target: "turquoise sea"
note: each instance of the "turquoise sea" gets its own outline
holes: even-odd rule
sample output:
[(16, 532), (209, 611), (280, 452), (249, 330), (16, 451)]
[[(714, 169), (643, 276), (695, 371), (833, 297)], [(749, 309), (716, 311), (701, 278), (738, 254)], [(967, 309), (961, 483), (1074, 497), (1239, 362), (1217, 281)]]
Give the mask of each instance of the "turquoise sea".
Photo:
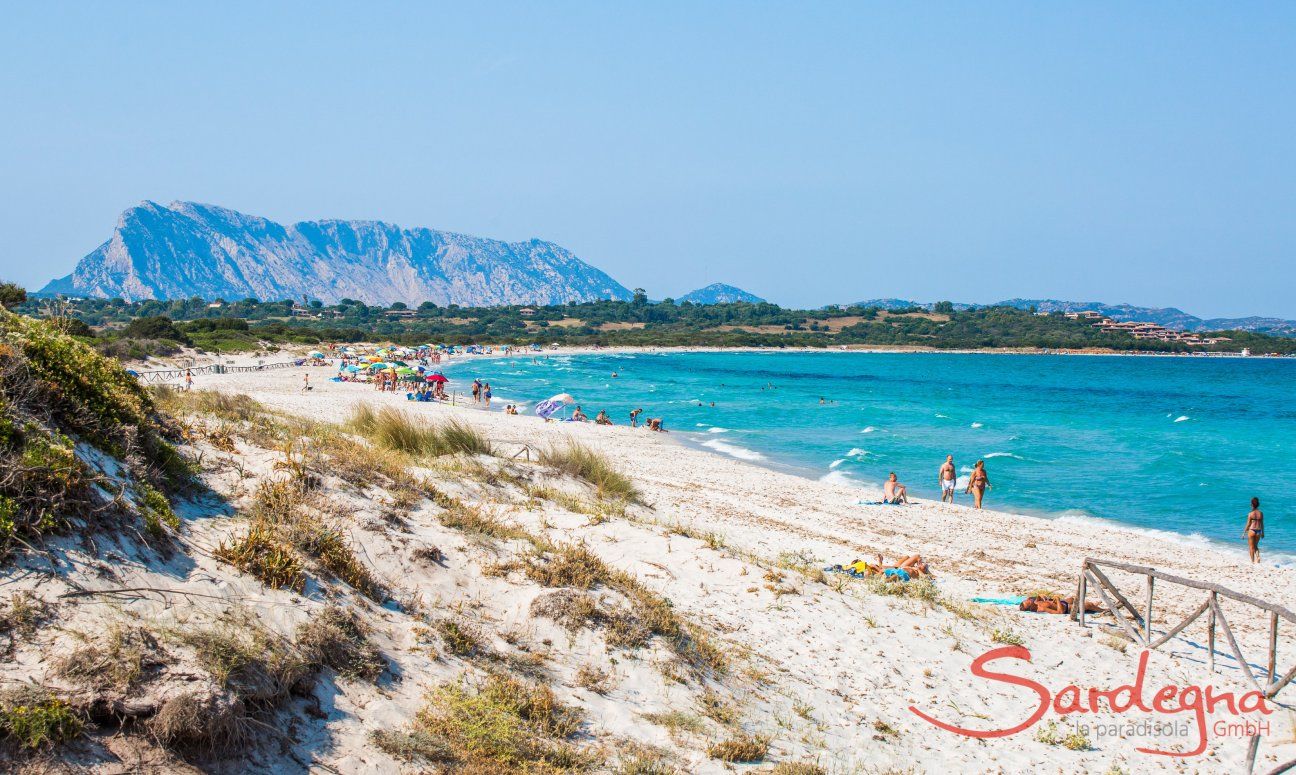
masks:
[[(1296, 561), (1296, 522), (1291, 505), (1296, 449), (1296, 359), (1271, 359), (913, 353), (780, 352), (686, 353), (588, 354), (584, 355), (539, 354), (498, 359), (472, 358), (453, 367), (454, 387), (464, 391), (473, 376), (491, 382), (497, 410), (512, 401), (528, 407), (560, 391), (572, 394), (590, 417), (605, 408), (618, 425), (626, 423), (630, 409), (642, 406), (645, 417), (663, 417), (668, 430), (715, 452), (817, 478), (877, 485), (892, 471), (920, 497), (938, 497), (937, 470), (946, 454), (953, 454), (962, 478), (977, 459), (985, 459), (992, 484), (986, 507), (1067, 519), (1105, 519), (1151, 531), (1170, 531), (1191, 542), (1214, 541), (1244, 550), (1241, 534), (1251, 496), (1260, 496), (1266, 516), (1265, 559), (1287, 563)], [(959, 502), (971, 502), (959, 487)]]

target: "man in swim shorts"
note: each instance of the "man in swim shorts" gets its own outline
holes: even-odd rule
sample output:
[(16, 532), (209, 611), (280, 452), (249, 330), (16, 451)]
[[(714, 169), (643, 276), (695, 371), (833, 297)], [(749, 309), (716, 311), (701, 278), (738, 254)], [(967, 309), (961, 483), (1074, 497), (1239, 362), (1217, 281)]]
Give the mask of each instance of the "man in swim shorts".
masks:
[(954, 461), (952, 455), (948, 455), (946, 460), (939, 470), (938, 477), (941, 490), (941, 498), (942, 502), (954, 503), (954, 490), (957, 476)]
[(896, 473), (891, 472), (883, 488), (883, 503), (895, 504), (908, 503), (906, 486), (898, 482)]

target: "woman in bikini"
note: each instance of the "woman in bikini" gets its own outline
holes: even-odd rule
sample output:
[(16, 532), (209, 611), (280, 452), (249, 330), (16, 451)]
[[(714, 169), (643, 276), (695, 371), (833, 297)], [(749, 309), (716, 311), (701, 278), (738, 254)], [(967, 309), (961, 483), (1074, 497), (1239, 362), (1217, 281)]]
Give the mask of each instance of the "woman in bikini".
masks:
[(1246, 526), (1244, 530), (1244, 536), (1248, 542), (1250, 560), (1254, 563), (1260, 563), (1260, 557), (1259, 542), (1264, 534), (1263, 512), (1259, 509), (1260, 503), (1258, 497), (1252, 497), (1251, 502), (1252, 509), (1247, 516)]
[[(1044, 596), (1027, 597), (1020, 605), (1020, 610), (1041, 613), (1052, 614), (1069, 615), (1077, 599), (1073, 596), (1063, 598), (1059, 596), (1043, 595)], [(1086, 601), (1085, 606), (1086, 613), (1105, 613), (1106, 609), (1102, 608), (1099, 604)]]
[(974, 501), (974, 506), (977, 510), (982, 508), (982, 500), (985, 492), (990, 486), (988, 477), (983, 460), (979, 460), (975, 465), (970, 476), (966, 492), (972, 493)]

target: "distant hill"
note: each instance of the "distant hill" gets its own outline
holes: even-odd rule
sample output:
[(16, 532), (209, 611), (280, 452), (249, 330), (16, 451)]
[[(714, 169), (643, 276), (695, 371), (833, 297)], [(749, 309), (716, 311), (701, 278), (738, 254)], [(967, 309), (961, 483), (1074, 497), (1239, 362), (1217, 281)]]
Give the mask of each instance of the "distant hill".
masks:
[(1203, 319), (1176, 308), (1161, 308), (1141, 307), (1128, 304), (1111, 305), (1099, 302), (1080, 302), (1045, 299), (1009, 299), (994, 306), (1010, 306), (1022, 309), (1035, 308), (1041, 312), (1070, 312), (1092, 310), (1118, 321), (1134, 320), (1152, 322), (1169, 328), (1188, 331), (1244, 330), (1288, 336), (1296, 335), (1296, 321), (1273, 318), (1259, 317)]
[(930, 307), (931, 305), (904, 299), (888, 298), (886, 299), (875, 299), (857, 302), (851, 305), (866, 308), (874, 308), (884, 310), (892, 310), (905, 309), (915, 307)]
[(165, 206), (147, 201), (123, 212), (110, 239), (80, 261), (71, 275), (50, 282), (40, 293), (134, 300), (200, 297), (234, 299), (253, 297), (266, 300), (313, 298), (330, 304), (347, 297), (382, 306), (398, 301), (413, 305), (428, 301), (441, 305), (483, 306), (517, 304), (546, 304), (632, 298), (629, 290), (559, 245), (539, 240), (512, 243), (423, 228), (408, 229), (377, 221), (308, 221), (285, 226), (266, 219), (211, 205), (177, 201)]
[(760, 303), (766, 300), (734, 286), (721, 283), (714, 283), (684, 295), (675, 301), (680, 302), (688, 301), (697, 304), (719, 304), (740, 302), (755, 303)]

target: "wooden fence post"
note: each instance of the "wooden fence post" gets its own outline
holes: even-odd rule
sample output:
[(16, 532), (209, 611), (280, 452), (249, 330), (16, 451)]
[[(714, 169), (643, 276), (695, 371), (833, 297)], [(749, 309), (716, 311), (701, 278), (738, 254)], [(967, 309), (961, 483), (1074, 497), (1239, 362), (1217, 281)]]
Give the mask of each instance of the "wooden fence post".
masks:
[(1210, 606), (1208, 620), (1208, 666), (1209, 672), (1213, 674), (1215, 670), (1216, 621), (1216, 607), (1217, 593), (1212, 591), (1209, 598)]
[(1270, 612), (1270, 633), (1268, 651), (1268, 670), (1269, 676), (1268, 683), (1272, 685), (1277, 680), (1277, 668), (1276, 657), (1278, 634), (1278, 617), (1276, 613)]
[(1144, 622), (1144, 635), (1145, 645), (1151, 645), (1153, 606), (1154, 577), (1147, 575), (1146, 602), (1146, 616)]

